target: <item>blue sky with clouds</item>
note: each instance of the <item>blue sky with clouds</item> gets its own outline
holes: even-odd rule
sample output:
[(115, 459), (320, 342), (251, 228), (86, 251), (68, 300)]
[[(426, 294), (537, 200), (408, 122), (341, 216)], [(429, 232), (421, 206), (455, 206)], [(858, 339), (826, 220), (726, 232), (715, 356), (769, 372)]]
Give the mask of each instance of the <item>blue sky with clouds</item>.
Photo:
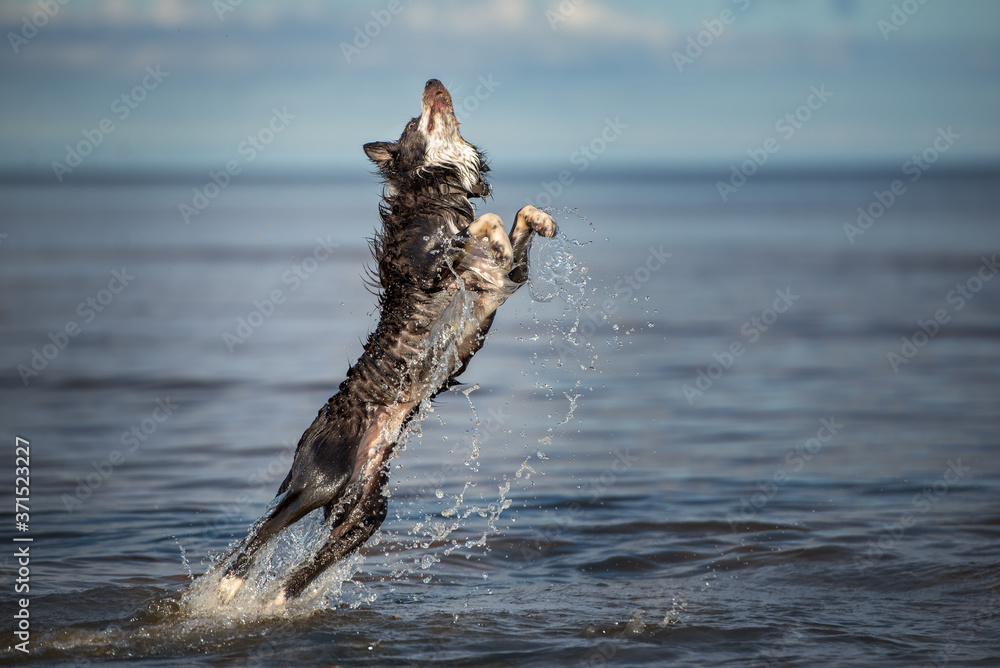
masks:
[[(361, 143), (397, 137), (406, 119), (417, 113), (424, 80), (439, 77), (451, 90), (462, 115), (464, 136), (488, 150), (496, 163), (539, 168), (566, 164), (579, 148), (597, 141), (611, 119), (619, 127), (600, 164), (609, 169), (638, 164), (678, 168), (727, 166), (774, 137), (780, 147), (773, 160), (780, 165), (899, 165), (932, 142), (938, 128), (951, 126), (961, 137), (949, 155), (951, 163), (999, 161), (1000, 142), (1000, 2), (983, 0), (722, 0), (704, 2), (568, 0), (461, 1), (387, 0), (359, 3), (154, 0), (8, 0), (0, 4), (0, 170), (47, 172), (81, 141), (95, 143), (82, 163), (89, 170), (215, 169), (243, 156), (248, 136), (267, 140), (276, 109), (288, 120), (255, 157), (262, 169), (367, 169)], [(816, 88), (833, 94), (806, 112), (800, 109)], [(777, 121), (797, 111), (808, 120), (778, 131)]]

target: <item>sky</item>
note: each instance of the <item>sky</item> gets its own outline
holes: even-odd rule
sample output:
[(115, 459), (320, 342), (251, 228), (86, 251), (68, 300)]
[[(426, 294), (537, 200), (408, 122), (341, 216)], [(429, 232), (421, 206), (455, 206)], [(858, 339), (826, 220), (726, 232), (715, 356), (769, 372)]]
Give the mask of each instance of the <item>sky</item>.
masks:
[(942, 128), (958, 136), (949, 152), (950, 165), (1000, 163), (1000, 2), (990, 0), (720, 0), (703, 2), (570, 0), (382, 0), (374, 2), (215, 0), (5, 0), (0, 6), (0, 171), (70, 178), (81, 173), (221, 169), (232, 161), (264, 171), (368, 170), (362, 143), (397, 138), (407, 120), (417, 114), (424, 81), (438, 77), (451, 89), (465, 138), (486, 150), (495, 164), (543, 170), (553, 165), (693, 169), (724, 166), (769, 149), (773, 163), (787, 168), (841, 166), (897, 167), (932, 144)]

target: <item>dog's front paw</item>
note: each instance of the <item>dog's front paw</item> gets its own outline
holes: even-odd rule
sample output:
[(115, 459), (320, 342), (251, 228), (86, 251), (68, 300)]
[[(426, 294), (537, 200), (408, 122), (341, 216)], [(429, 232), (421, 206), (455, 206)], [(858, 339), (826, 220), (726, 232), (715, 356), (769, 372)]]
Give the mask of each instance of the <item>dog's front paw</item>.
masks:
[(556, 224), (552, 216), (547, 213), (542, 211), (531, 205), (526, 205), (520, 212), (524, 221), (533, 231), (542, 236), (549, 237), (554, 237), (557, 230)]
[(482, 215), (471, 224), (468, 229), (469, 235), (475, 239), (483, 239), (488, 242), (497, 265), (506, 269), (510, 269), (513, 257), (511, 244), (506, 234), (502, 221), (499, 216), (491, 213)]

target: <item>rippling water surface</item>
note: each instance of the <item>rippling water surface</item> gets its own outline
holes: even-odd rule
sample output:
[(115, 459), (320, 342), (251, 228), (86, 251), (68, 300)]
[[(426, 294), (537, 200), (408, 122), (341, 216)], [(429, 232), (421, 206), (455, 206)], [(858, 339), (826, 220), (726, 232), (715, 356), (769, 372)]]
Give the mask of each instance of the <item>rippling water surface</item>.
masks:
[[(851, 243), (843, 228), (895, 175), (759, 179), (722, 204), (711, 179), (623, 178), (582, 180), (554, 203), (563, 237), (535, 242), (532, 285), (503, 305), (490, 338), (455, 390), (442, 396), (393, 464), (390, 514), (377, 539), (278, 617), (260, 608), (250, 589), (229, 608), (216, 607), (200, 574), (259, 517), (289, 467), (293, 445), (356, 359), (377, 315), (362, 282), (379, 190), (372, 182), (236, 182), (186, 225), (176, 206), (190, 199), (190, 185), (181, 181), (3, 186), (0, 412), (12, 483), (15, 434), (31, 443), (30, 559), (30, 654), (9, 650), (3, 660), (53, 665), (308, 665), (934, 665), (983, 666), (1000, 664), (1000, 285), (993, 259), (1000, 250), (997, 175), (927, 176)], [(263, 582), (306, 552), (320, 527), (310, 518), (272, 550)], [(510, 220), (543, 179), (498, 179), (489, 209)], [(12, 645), (16, 571), (13, 513), (7, 513), (1, 606)]]

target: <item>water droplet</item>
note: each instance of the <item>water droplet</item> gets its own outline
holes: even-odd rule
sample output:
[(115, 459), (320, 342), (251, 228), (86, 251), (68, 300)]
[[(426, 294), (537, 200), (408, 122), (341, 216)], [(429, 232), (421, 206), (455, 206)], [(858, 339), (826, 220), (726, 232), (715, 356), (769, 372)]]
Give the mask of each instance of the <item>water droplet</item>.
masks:
[(642, 614), (637, 610), (632, 612), (632, 617), (625, 627), (625, 634), (634, 636), (643, 634), (646, 629), (642, 619)]
[(437, 499), (443, 498), (444, 494), (442, 489), (436, 489), (435, 491), (435, 495)]

